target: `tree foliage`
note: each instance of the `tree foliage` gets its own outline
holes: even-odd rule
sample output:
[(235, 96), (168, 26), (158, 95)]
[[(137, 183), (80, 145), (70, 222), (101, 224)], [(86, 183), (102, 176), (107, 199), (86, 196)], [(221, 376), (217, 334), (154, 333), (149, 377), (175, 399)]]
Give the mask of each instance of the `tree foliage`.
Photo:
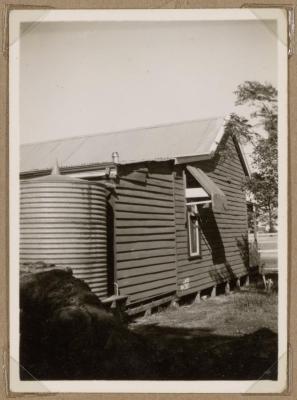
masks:
[(231, 135), (236, 137), (238, 141), (245, 143), (251, 142), (254, 143), (256, 138), (258, 137), (258, 135), (254, 130), (253, 132), (252, 126), (249, 122), (247, 118), (238, 115), (234, 113), (232, 113), (226, 123), (225, 128), (225, 132), (227, 133), (231, 133)]
[(247, 81), (242, 84), (238, 86), (237, 90), (235, 92), (236, 97), (237, 95), (236, 105), (247, 105), (253, 107), (253, 111), (251, 113), (251, 118), (259, 118), (264, 128), (268, 134), (273, 136), (277, 136), (277, 91), (272, 85), (267, 83), (263, 84), (255, 81)]
[(266, 83), (262, 84), (256, 81), (245, 81), (243, 84), (239, 85), (235, 93), (237, 97), (236, 104), (238, 105), (246, 103), (264, 102), (273, 103), (271, 102), (277, 103), (277, 90), (270, 84)]
[(254, 200), (258, 208), (257, 217), (261, 217), (268, 222), (269, 226), (269, 230), (271, 233), (274, 229), (275, 222), (277, 218), (277, 214), (276, 212), (278, 203), (277, 199), (278, 195), (278, 188), (274, 180), (264, 177), (258, 172), (252, 174), (251, 178), (247, 181), (246, 186), (247, 190), (253, 194)]
[[(271, 84), (265, 83), (264, 84), (254, 81), (247, 81), (237, 87), (235, 93), (237, 98), (236, 105), (247, 105), (251, 108), (250, 116), (250, 120), (254, 122), (254, 126), (246, 119), (233, 114), (230, 119), (230, 123), (229, 127), (239, 140), (252, 143), (253, 147), (252, 159), (255, 171), (247, 182), (246, 187), (253, 197), (259, 210), (262, 214), (267, 216), (270, 231), (273, 231), (276, 218), (276, 213), (278, 202), (278, 165), (277, 160), (278, 156), (277, 143), (277, 123), (278, 119), (277, 100), (277, 91)], [(261, 135), (254, 130), (257, 126), (262, 128), (266, 132), (266, 136)]]

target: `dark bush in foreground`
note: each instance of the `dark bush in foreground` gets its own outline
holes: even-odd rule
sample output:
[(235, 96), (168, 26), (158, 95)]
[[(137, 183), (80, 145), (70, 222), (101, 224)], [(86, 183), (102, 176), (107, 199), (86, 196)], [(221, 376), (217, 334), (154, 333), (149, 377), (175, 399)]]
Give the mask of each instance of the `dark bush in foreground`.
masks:
[[(20, 324), (21, 328), (20, 352), (21, 362), (21, 378), (26, 379), (97, 379), (116, 376), (119, 363), (122, 363), (123, 373), (128, 377), (135, 374), (141, 359), (145, 361), (146, 344), (124, 326), (119, 323), (90, 290), (87, 284), (73, 277), (71, 270), (67, 271), (55, 269), (47, 272), (31, 273), (26, 273), (21, 276), (20, 298), (21, 318)], [(141, 367), (145, 374), (146, 370), (145, 363), (141, 362)]]

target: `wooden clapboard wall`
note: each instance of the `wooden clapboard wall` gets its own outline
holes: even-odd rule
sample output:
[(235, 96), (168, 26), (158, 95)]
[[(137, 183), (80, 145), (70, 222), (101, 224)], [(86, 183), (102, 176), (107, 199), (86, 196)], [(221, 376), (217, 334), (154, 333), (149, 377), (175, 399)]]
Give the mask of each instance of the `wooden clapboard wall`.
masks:
[(245, 173), (233, 141), (230, 136), (222, 146), (213, 160), (201, 162), (192, 165), (201, 168), (224, 192), (228, 200), (228, 210), (223, 213), (213, 213), (210, 209), (200, 208), (201, 257), (190, 259), (188, 248), (188, 236), (186, 224), (186, 213), (184, 193), (184, 180), (182, 168), (176, 168), (174, 181), (176, 225), (177, 267), (177, 293), (181, 296), (213, 286), (231, 279), (240, 277), (246, 274), (247, 270), (244, 264), (240, 248), (243, 243), (243, 238), (247, 233), (247, 211), (245, 195), (242, 189), (242, 183), (245, 177)]
[(117, 183), (116, 196), (114, 201), (115, 229), (115, 251), (116, 277), (121, 294), (129, 295), (128, 304), (141, 302), (176, 291), (176, 258), (175, 235), (175, 215), (173, 191), (173, 164), (161, 162), (119, 167), (119, 179)]

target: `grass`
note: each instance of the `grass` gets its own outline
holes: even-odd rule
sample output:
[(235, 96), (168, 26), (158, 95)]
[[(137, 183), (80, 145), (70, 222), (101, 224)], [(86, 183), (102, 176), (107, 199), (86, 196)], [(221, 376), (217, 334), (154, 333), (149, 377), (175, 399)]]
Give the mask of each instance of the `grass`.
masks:
[(223, 295), (208, 299), (199, 303), (181, 307), (177, 309), (171, 309), (169, 308), (145, 318), (145, 316), (135, 321), (131, 326), (133, 329), (139, 326), (145, 326), (155, 322), (160, 326), (202, 328), (211, 327), (213, 333), (219, 334), (238, 335), (240, 331), (242, 334), (251, 333), (256, 329), (265, 328), (270, 329), (277, 334), (277, 296), (276, 292), (268, 293), (252, 288), (231, 293), (227, 296)]

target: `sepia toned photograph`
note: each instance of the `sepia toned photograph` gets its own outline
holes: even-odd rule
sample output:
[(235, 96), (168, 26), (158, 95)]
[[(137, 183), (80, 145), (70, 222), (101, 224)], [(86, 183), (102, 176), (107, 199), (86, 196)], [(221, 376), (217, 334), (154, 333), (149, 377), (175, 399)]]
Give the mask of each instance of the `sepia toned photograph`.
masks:
[(9, 60), (10, 82), (9, 92), (10, 186), (10, 388), (16, 392), (60, 392), (279, 393), (286, 389), (287, 353), (287, 18), (284, 9), (169, 10), (90, 10), (19, 10), (10, 12)]

